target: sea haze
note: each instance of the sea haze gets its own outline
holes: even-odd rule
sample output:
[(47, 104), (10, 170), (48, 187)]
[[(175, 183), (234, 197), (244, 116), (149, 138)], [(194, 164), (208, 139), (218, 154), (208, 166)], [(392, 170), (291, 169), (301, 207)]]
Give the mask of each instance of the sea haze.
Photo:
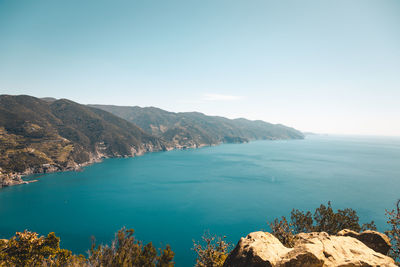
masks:
[(8, 238), (16, 232), (26, 229), (45, 234), (53, 230), (61, 238), (63, 247), (83, 254), (90, 246), (91, 235), (95, 236), (98, 242), (109, 243), (116, 231), (122, 227), (134, 228), (139, 239), (152, 242), (157, 246), (170, 244), (176, 254), (177, 267), (193, 265), (195, 257), (191, 248), (193, 239), (199, 240), (205, 230), (221, 235), (226, 235), (230, 241), (236, 243), (240, 237), (256, 230), (268, 230), (267, 222), (283, 215), (288, 215), (292, 208), (307, 210), (315, 209), (319, 204), (331, 201), (335, 209), (350, 207), (358, 211), (362, 222), (375, 220), (380, 231), (385, 229), (385, 209), (392, 209), (400, 191), (400, 138), (325, 136), (307, 136), (306, 140), (272, 141), (257, 141), (244, 144), (228, 144), (197, 149), (152, 153), (137, 158), (111, 159), (87, 167), (81, 172), (54, 173), (42, 176), (37, 183), (6, 188), (0, 190), (0, 238)]

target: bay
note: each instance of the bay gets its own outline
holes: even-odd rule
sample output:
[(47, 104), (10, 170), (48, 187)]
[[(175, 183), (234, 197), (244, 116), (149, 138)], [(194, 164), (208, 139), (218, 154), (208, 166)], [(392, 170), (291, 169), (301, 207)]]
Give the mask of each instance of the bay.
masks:
[(290, 213), (291, 209), (313, 210), (321, 204), (330, 201), (335, 209), (350, 207), (357, 211), (363, 223), (374, 219), (380, 231), (386, 230), (385, 209), (393, 209), (396, 199), (400, 198), (400, 138), (341, 136), (309, 136), (304, 140), (272, 141), (256, 141), (245, 144), (228, 144), (197, 149), (152, 153), (134, 158), (107, 159), (101, 163), (88, 166), (81, 172), (68, 172), (48, 174), (39, 177), (39, 182), (0, 189), (0, 238), (8, 238), (16, 232), (26, 229), (43, 234), (54, 231), (62, 239), (62, 247), (83, 254), (90, 248), (91, 236), (95, 236), (98, 243), (110, 243), (115, 232), (122, 227), (134, 228), (136, 237), (147, 242), (152, 241), (155, 246), (170, 244), (175, 253), (176, 266), (192, 266), (195, 260), (192, 239), (199, 240), (206, 229), (218, 235), (224, 235), (235, 244), (241, 237), (258, 230), (268, 230), (267, 221)]

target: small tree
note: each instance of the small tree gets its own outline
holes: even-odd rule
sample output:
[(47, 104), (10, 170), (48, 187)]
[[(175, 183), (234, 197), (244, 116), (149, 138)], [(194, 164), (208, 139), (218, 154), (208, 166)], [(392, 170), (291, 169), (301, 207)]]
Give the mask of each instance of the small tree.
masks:
[(93, 242), (88, 259), (81, 255), (77, 256), (73, 255), (71, 251), (59, 248), (60, 240), (54, 233), (50, 233), (45, 237), (38, 237), (37, 233), (27, 231), (21, 232), (17, 232), (16, 235), (8, 240), (0, 240), (0, 267), (23, 266), (31, 267), (36, 266), (54, 267), (65, 266), (93, 267), (116, 266), (131, 267), (135, 266), (158, 267), (171, 267), (175, 264), (173, 263), (174, 253), (168, 245), (163, 249), (159, 249), (159, 254), (151, 242), (145, 245), (141, 242), (136, 240), (133, 235), (134, 231), (123, 229), (119, 230), (111, 246), (103, 245), (98, 246)]
[(231, 248), (231, 244), (225, 241), (226, 236), (222, 237), (218, 237), (214, 235), (212, 235), (207, 231), (202, 237), (202, 242), (197, 242), (193, 240), (194, 247), (193, 250), (197, 253), (196, 265), (194, 266), (201, 267), (218, 267), (222, 266), (228, 255)]
[(135, 230), (123, 228), (117, 232), (114, 240), (110, 246), (106, 245), (102, 245), (96, 246), (95, 241), (93, 240), (91, 249), (89, 253), (89, 260), (90, 266), (96, 267), (105, 266), (140, 266), (167, 267), (174, 266), (173, 257), (174, 259), (174, 253), (168, 244), (165, 249), (159, 249), (160, 254), (159, 256), (156, 249), (151, 242), (145, 245), (140, 241), (136, 240), (133, 235)]
[(83, 257), (72, 255), (71, 251), (59, 248), (60, 239), (53, 233), (49, 233), (46, 237), (43, 236), (39, 237), (37, 233), (31, 232), (26, 230), (23, 232), (17, 232), (15, 236), (6, 241), (1, 242), (0, 247), (0, 266), (70, 266), (72, 262), (78, 263), (83, 266), (85, 262)]
[(276, 219), (271, 223), (269, 223), (271, 229), (271, 233), (277, 238), (286, 246), (289, 247), (293, 247), (294, 245), (294, 234), (295, 230), (293, 228), (294, 224), (292, 223), (288, 223), (287, 219), (286, 219), (283, 215), (281, 220), (277, 219)]
[(359, 225), (359, 218), (355, 210), (349, 208), (341, 210), (340, 209), (335, 212), (332, 208), (330, 201), (327, 206), (321, 204), (315, 211), (313, 215), (310, 211), (305, 212), (295, 209), (292, 210), (290, 218), (291, 218), (289, 223), (284, 216), (280, 221), (276, 219), (271, 223), (269, 223), (272, 232), (286, 247), (293, 247), (294, 235), (303, 232), (307, 233), (310, 232), (326, 232), (329, 234), (335, 234), (344, 229), (349, 229), (358, 232), (368, 229), (376, 230), (376, 226), (372, 220), (370, 223)]
[(400, 199), (399, 199), (396, 204), (396, 208), (391, 211), (386, 210), (386, 214), (388, 218), (388, 219), (387, 223), (390, 225), (391, 229), (385, 232), (389, 237), (391, 241), (392, 246), (390, 251), (389, 252), (389, 256), (396, 260), (399, 265), (400, 265)]

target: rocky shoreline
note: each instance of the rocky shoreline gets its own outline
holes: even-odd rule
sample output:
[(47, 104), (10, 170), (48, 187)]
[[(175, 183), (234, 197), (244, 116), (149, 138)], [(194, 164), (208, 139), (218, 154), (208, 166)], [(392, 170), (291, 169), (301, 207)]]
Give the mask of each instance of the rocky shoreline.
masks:
[(33, 168), (27, 168), (24, 172), (18, 173), (2, 173), (0, 168), (0, 189), (6, 187), (25, 184), (33, 183), (39, 180), (28, 180), (30, 181), (23, 180), (23, 177), (34, 174), (42, 174), (58, 172), (71, 171), (81, 171), (83, 168), (92, 164), (102, 162), (103, 159), (112, 158), (120, 158), (124, 157), (129, 158), (143, 155), (147, 153), (163, 151), (169, 151), (177, 149), (179, 150), (190, 149), (194, 149), (209, 146), (215, 146), (220, 144), (193, 144), (184, 146), (177, 144), (173, 146), (168, 146), (163, 149), (158, 149), (153, 146), (145, 146), (141, 148), (137, 149), (132, 147), (130, 155), (106, 155), (98, 151), (95, 155), (91, 155), (90, 160), (86, 162), (79, 164), (74, 162), (69, 164), (65, 167), (58, 165), (46, 164)]
[(14, 174), (0, 174), (0, 188), (12, 186), (16, 185), (32, 183), (37, 181), (39, 180), (24, 181), (21, 176), (20, 174), (16, 174), (12, 173)]

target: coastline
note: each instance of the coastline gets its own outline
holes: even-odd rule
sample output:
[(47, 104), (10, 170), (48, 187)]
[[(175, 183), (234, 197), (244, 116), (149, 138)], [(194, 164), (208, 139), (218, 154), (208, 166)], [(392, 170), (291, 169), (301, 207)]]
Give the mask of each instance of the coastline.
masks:
[(84, 167), (97, 163), (101, 163), (104, 159), (113, 158), (132, 158), (143, 155), (148, 153), (157, 152), (163, 152), (175, 150), (179, 150), (196, 149), (206, 147), (218, 146), (222, 144), (239, 144), (248, 143), (254, 141), (258, 141), (267, 140), (271, 141), (284, 140), (303, 140), (295, 138), (296, 139), (263, 139), (245, 140), (241, 140), (238, 142), (225, 142), (221, 141), (217, 143), (209, 144), (189, 144), (187, 145), (175, 144), (172, 146), (167, 146), (162, 149), (154, 149), (154, 147), (143, 147), (138, 149), (138, 150), (132, 147), (131, 154), (127, 155), (119, 155), (109, 156), (97, 151), (96, 155), (92, 154), (90, 160), (86, 162), (78, 164), (79, 163), (74, 163), (71, 165), (64, 167), (58, 165), (44, 164), (42, 166), (34, 168), (30, 168), (24, 171), (19, 173), (3, 174), (0, 171), (0, 192), (2, 188), (13, 186), (22, 185), (36, 182), (40, 181), (36, 179), (32, 180), (24, 180), (24, 177), (35, 174), (40, 174), (44, 175), (50, 173), (72, 171), (82, 171)]
[(80, 164), (76, 163), (69, 166), (63, 167), (58, 165), (44, 164), (41, 166), (34, 168), (27, 168), (24, 172), (14, 173), (7, 173), (3, 174), (0, 170), (0, 190), (3, 188), (12, 186), (21, 185), (37, 182), (40, 181), (36, 179), (32, 180), (24, 180), (24, 177), (35, 174), (42, 174), (41, 176), (50, 173), (62, 172), (71, 171), (81, 171), (87, 166), (97, 163), (101, 163), (104, 159), (113, 158), (132, 158), (143, 155), (148, 153), (157, 152), (177, 150), (195, 149), (205, 147), (212, 146), (216, 146), (222, 144), (222, 142), (215, 144), (204, 144), (182, 145), (176, 144), (173, 146), (165, 147), (165, 149), (155, 149), (152, 147), (141, 148), (137, 150), (134, 148), (131, 149), (131, 154), (127, 155), (108, 156), (98, 152), (96, 155), (92, 155), (89, 161)]

